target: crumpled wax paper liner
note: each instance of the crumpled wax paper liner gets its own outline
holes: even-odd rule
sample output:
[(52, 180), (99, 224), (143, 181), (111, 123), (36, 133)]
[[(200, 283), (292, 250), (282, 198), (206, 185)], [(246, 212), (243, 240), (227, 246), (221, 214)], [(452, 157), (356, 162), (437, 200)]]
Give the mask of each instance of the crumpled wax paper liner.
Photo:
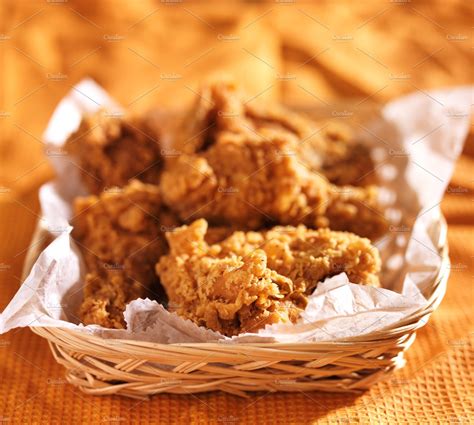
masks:
[(46, 151), (57, 171), (57, 180), (41, 187), (40, 196), (43, 218), (39, 223), (54, 239), (38, 258), (27, 278), (0, 317), (0, 334), (17, 327), (42, 326), (67, 328), (108, 338), (131, 339), (162, 343), (206, 342), (217, 341), (224, 343), (245, 342), (287, 342), (328, 341), (348, 339), (383, 329), (398, 322), (426, 305), (425, 290), (436, 275), (441, 263), (432, 229), (440, 217), (439, 204), (452, 174), (456, 160), (461, 152), (468, 129), (473, 87), (463, 87), (426, 93), (421, 91), (393, 101), (382, 109), (380, 117), (361, 127), (361, 137), (372, 145), (383, 200), (386, 204), (392, 225), (388, 234), (376, 242), (383, 260), (381, 279), (383, 289), (349, 283), (345, 273), (327, 279), (318, 285), (298, 323), (270, 325), (256, 333), (244, 334), (231, 338), (201, 327), (170, 312), (155, 301), (138, 299), (129, 303), (124, 314), (128, 327), (124, 330), (107, 329), (96, 325), (83, 326), (75, 315), (82, 299), (82, 281), (84, 269), (80, 253), (70, 235), (71, 202), (74, 197), (87, 193), (80, 182), (77, 164), (61, 149), (68, 135), (78, 127), (82, 115), (105, 107), (112, 114), (122, 114), (121, 108), (92, 80), (87, 79), (79, 83), (59, 104), (50, 121), (44, 136)]

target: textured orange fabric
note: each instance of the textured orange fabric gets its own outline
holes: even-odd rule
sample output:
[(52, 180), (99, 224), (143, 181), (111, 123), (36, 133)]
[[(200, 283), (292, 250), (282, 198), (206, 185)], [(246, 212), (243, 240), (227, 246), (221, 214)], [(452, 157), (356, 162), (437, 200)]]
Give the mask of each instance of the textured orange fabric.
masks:
[[(0, 310), (8, 303), (20, 283), (21, 266), (38, 217), (37, 186), (53, 176), (41, 144), (41, 134), (56, 103), (81, 77), (92, 76), (123, 104), (139, 112), (157, 103), (174, 107), (186, 103), (201, 80), (219, 73), (234, 75), (255, 96), (283, 99), (288, 103), (306, 107), (327, 106), (348, 98), (354, 103), (383, 102), (407, 92), (451, 85), (472, 83), (471, 19), (473, 10), (469, 2), (361, 2), (357, 5), (341, 1), (318, 4), (288, 2), (205, 4), (145, 0), (138, 2), (121, 1), (2, 1), (0, 11)], [(14, 330), (0, 337), (0, 422), (13, 423), (265, 423), (423, 423), (474, 422), (472, 375), (474, 370), (472, 350), (474, 344), (472, 267), (474, 230), (472, 203), (474, 156), (474, 138), (471, 133), (441, 207), (448, 220), (452, 269), (445, 300), (407, 353), (407, 366), (361, 396), (312, 393), (260, 394), (244, 399), (221, 393), (183, 396), (159, 395), (148, 401), (86, 396), (64, 381), (62, 367), (55, 363), (46, 342), (26, 329)]]

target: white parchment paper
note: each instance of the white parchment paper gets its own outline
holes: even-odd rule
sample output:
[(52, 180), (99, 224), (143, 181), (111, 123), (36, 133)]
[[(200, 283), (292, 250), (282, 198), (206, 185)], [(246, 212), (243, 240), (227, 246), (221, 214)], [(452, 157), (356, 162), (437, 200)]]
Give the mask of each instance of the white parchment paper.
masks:
[(473, 93), (473, 87), (463, 87), (426, 93), (421, 91), (401, 98), (386, 105), (381, 112), (381, 117), (361, 127), (361, 137), (371, 143), (382, 190), (382, 198), (389, 207), (389, 214), (393, 223), (388, 234), (376, 243), (383, 258), (382, 288), (351, 284), (344, 273), (326, 280), (318, 285), (298, 323), (293, 325), (272, 325), (253, 334), (244, 334), (231, 338), (201, 327), (168, 311), (155, 301), (138, 299), (129, 304), (125, 312), (127, 330), (111, 330), (95, 325), (81, 326), (76, 314), (82, 299), (82, 281), (84, 270), (80, 253), (70, 236), (71, 200), (86, 193), (80, 182), (77, 165), (61, 148), (67, 138), (78, 126), (82, 115), (104, 107), (114, 114), (121, 114), (121, 108), (93, 80), (83, 80), (59, 104), (51, 119), (44, 136), (46, 151), (57, 172), (57, 180), (41, 187), (40, 196), (43, 218), (40, 224), (54, 239), (38, 258), (30, 273), (0, 317), (0, 334), (17, 327), (34, 326), (62, 327), (98, 335), (104, 338), (123, 338), (163, 343), (175, 343), (220, 341), (225, 343), (252, 342), (276, 342), (331, 341), (356, 337), (392, 326), (426, 304), (426, 291), (442, 263), (437, 248), (436, 224), (440, 217), (439, 204), (452, 174), (455, 163), (461, 151), (468, 129)]

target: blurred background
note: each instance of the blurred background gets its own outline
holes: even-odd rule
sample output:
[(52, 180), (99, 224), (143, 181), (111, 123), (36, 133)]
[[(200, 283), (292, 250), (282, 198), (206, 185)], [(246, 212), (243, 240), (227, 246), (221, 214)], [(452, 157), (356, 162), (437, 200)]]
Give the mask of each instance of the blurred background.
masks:
[[(99, 1), (53, 0), (40, 1), (2, 0), (0, 6), (0, 311), (7, 304), (20, 283), (21, 265), (38, 217), (37, 188), (54, 176), (43, 152), (42, 134), (57, 103), (77, 82), (86, 77), (93, 78), (130, 111), (139, 112), (154, 106), (183, 106), (194, 96), (199, 83), (216, 75), (230, 76), (241, 82), (251, 96), (279, 100), (299, 108), (330, 107), (347, 104), (352, 112), (368, 105), (380, 105), (403, 94), (419, 90), (427, 96), (430, 89), (473, 83), (472, 30), (473, 5), (466, 1), (415, 1), (411, 0), (302, 2), (290, 0), (259, 2), (194, 2), (175, 0), (103, 0)], [(405, 408), (404, 419), (428, 420), (442, 414), (462, 415), (464, 379), (473, 371), (468, 367), (469, 349), (472, 345), (472, 262), (474, 233), (472, 207), (474, 146), (472, 132), (441, 207), (449, 222), (449, 237), (454, 268), (447, 297), (429, 326), (420, 333), (418, 344), (409, 353), (409, 366), (396, 377), (403, 382), (379, 385), (363, 403), (378, 412), (389, 411), (397, 400), (410, 405), (414, 395), (424, 394), (427, 382), (437, 382), (436, 395), (443, 394), (447, 402), (440, 407), (421, 408), (414, 417)], [(46, 386), (32, 365), (40, 365), (50, 376), (63, 375), (46, 349), (46, 343), (22, 329), (17, 336), (5, 336), (13, 350), (0, 352), (0, 380), (7, 384), (2, 393), (7, 397), (14, 393), (21, 399), (29, 399), (30, 390), (26, 382), (33, 382), (54, 411), (57, 399), (80, 407), (92, 403), (63, 392), (62, 387)], [(352, 398), (326, 396), (322, 406), (313, 403), (312, 408), (321, 412), (356, 402)], [(21, 408), (32, 422), (44, 410), (44, 400), (40, 397)], [(287, 408), (297, 414), (305, 409), (306, 397), (295, 395)], [(363, 417), (357, 409), (349, 412), (350, 423)], [(189, 398), (187, 404), (197, 410), (207, 408)], [(224, 402), (229, 396), (219, 395), (217, 399), (207, 398), (207, 403)], [(247, 409), (249, 414), (263, 404), (256, 403)], [(425, 365), (436, 360), (434, 370)], [(265, 409), (277, 410), (269, 403)], [(161, 400), (175, 400), (164, 395)]]

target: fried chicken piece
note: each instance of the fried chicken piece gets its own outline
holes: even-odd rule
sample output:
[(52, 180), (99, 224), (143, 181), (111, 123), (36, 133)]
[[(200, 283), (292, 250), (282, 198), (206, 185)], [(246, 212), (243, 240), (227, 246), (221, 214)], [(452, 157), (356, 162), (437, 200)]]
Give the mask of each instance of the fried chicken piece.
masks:
[(135, 299), (150, 296), (152, 292), (137, 281), (131, 278), (121, 271), (112, 269), (88, 273), (86, 274), (84, 286), (84, 298), (79, 311), (81, 322), (86, 324), (97, 324), (107, 328), (113, 328), (120, 329), (125, 328), (125, 322), (123, 316), (126, 306), (130, 302)]
[(84, 288), (84, 300), (80, 309), (80, 316), (85, 324), (99, 324), (106, 327), (120, 328), (124, 326), (123, 312), (128, 302), (139, 297), (160, 296), (160, 286), (154, 271), (154, 264), (158, 261), (159, 257), (167, 252), (167, 244), (162, 232), (175, 227), (178, 223), (174, 216), (162, 205), (158, 187), (135, 180), (123, 188), (112, 188), (104, 192), (99, 196), (89, 196), (75, 199), (75, 215), (72, 220), (74, 228), (72, 235), (81, 249), (88, 272)]
[(369, 240), (348, 232), (333, 231), (326, 228), (315, 230), (307, 229), (303, 224), (296, 227), (290, 226), (278, 226), (263, 232), (235, 232), (229, 237), (220, 243), (221, 249), (221, 255), (230, 255), (247, 256), (257, 249), (263, 250), (267, 256), (268, 267), (282, 275), (291, 279), (294, 285), (294, 293), (310, 295), (318, 283), (328, 277), (345, 272), (352, 283), (367, 284), (374, 286), (380, 286), (378, 274), (381, 266), (381, 262), (377, 248), (372, 245)]
[(230, 336), (245, 332), (254, 332), (268, 324), (296, 322), (307, 301), (307, 296), (313, 292), (318, 283), (327, 277), (346, 272), (351, 282), (379, 286), (380, 257), (377, 250), (368, 240), (349, 233), (331, 231), (327, 229), (309, 230), (303, 226), (293, 227), (279, 227), (263, 232), (235, 232), (221, 243), (210, 245), (205, 241), (207, 222), (201, 218), (188, 226), (184, 226), (166, 234), (170, 247), (169, 254), (161, 257), (155, 268), (169, 298), (169, 309), (198, 324)]
[(375, 166), (368, 147), (359, 140), (350, 126), (341, 122), (316, 122), (276, 104), (262, 104), (251, 98), (247, 102), (234, 84), (222, 82), (202, 87), (201, 92), (193, 108), (183, 119), (177, 136), (179, 149), (182, 153), (194, 153), (205, 150), (213, 143), (220, 132), (227, 131), (245, 136), (259, 134), (263, 131), (271, 130), (282, 135), (296, 138), (299, 142), (296, 147), (299, 160), (316, 173), (323, 174), (332, 184), (362, 186), (376, 183), (374, 170)]
[(235, 255), (219, 256), (219, 245), (208, 245), (205, 241), (207, 222), (201, 219), (189, 226), (184, 226), (166, 235), (170, 245), (170, 254), (162, 257), (156, 267), (157, 273), (162, 280), (169, 300), (168, 308), (201, 325), (230, 336), (247, 331), (253, 331), (272, 323), (296, 321), (300, 309), (283, 299), (291, 292), (291, 281), (266, 267), (266, 256), (263, 251), (257, 250), (244, 259)]
[(135, 178), (148, 183), (157, 184), (163, 164), (158, 126), (153, 119), (146, 117), (137, 118), (133, 117), (118, 117), (103, 110), (95, 114), (84, 117), (78, 129), (68, 139), (65, 146), (66, 151), (74, 158), (80, 171), (83, 181), (91, 193), (97, 194), (104, 189), (116, 186), (122, 187), (128, 183), (130, 179)]
[(300, 145), (300, 157), (308, 167), (309, 166), (313, 171), (322, 173), (332, 184), (339, 186), (353, 185), (354, 186), (367, 186), (376, 183), (375, 165), (368, 146), (360, 142), (355, 136), (353, 131), (350, 126), (342, 123), (324, 122), (326, 123), (317, 123), (320, 129), (318, 133), (319, 138), (324, 140), (324, 143), (314, 137), (310, 137)]
[[(346, 230), (375, 239), (386, 231), (387, 225), (382, 209), (378, 204), (376, 188), (372, 188), (331, 185), (325, 177), (312, 171), (301, 157), (304, 131), (300, 116), (290, 116), (278, 121), (276, 113), (270, 112), (265, 116), (263, 111), (244, 104), (232, 85), (219, 84), (206, 89), (201, 97), (205, 99), (208, 91), (215, 106), (204, 114), (199, 106), (195, 112), (196, 119), (185, 126), (176, 144), (181, 155), (168, 159), (160, 182), (164, 202), (186, 222), (200, 217), (205, 218), (213, 225), (231, 225), (256, 229), (273, 224), (304, 224), (310, 227), (330, 227), (336, 230)], [(197, 136), (193, 138), (188, 135), (194, 131)], [(206, 131), (198, 131), (203, 125)]]

